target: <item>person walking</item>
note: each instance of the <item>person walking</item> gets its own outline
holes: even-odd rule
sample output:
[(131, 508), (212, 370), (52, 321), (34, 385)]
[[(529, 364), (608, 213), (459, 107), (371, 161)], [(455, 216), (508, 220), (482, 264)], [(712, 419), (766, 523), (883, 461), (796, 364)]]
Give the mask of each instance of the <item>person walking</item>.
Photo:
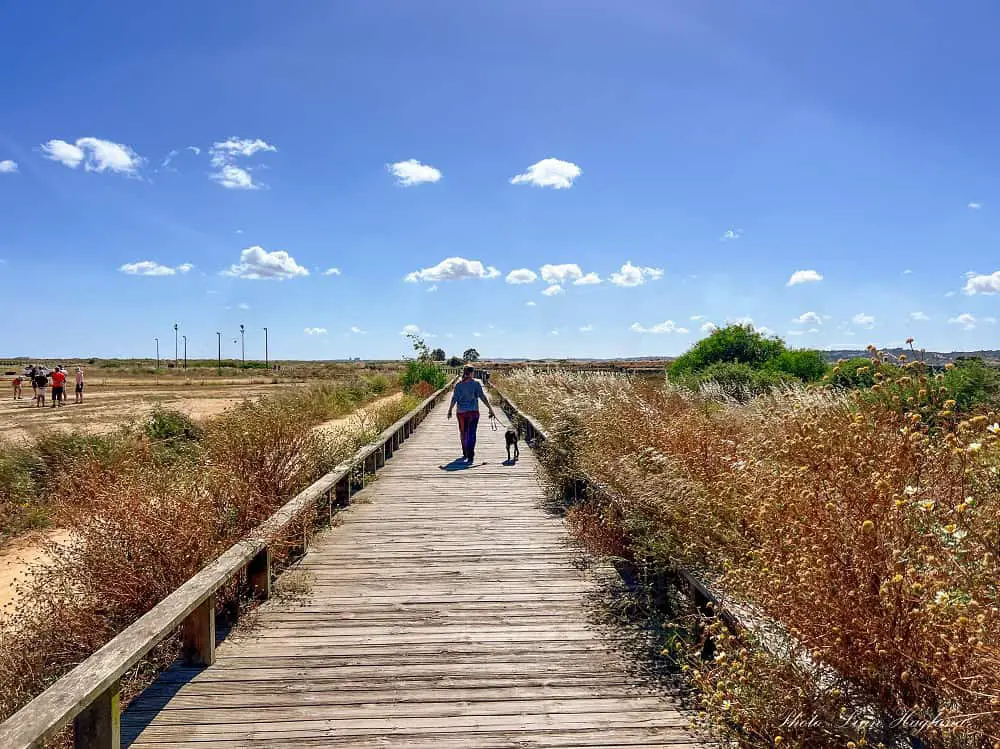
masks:
[(33, 392), (33, 400), (37, 399), (37, 389), (35, 380), (37, 376), (38, 372), (38, 367), (35, 365), (33, 363), (27, 373)]
[(45, 405), (46, 389), (48, 385), (48, 378), (43, 369), (38, 368), (33, 379), (35, 389), (36, 403), (36, 407), (40, 407)]
[(66, 376), (61, 366), (57, 366), (51, 376), (52, 387), (51, 404), (53, 408), (64, 405), (64, 396)]
[(84, 382), (84, 375), (81, 367), (77, 366), (75, 373), (75, 403), (79, 404), (83, 404)]
[(18, 400), (22, 399), (22, 377), (19, 375), (15, 375), (12, 380), (13, 390), (13, 399)]
[(453, 411), (457, 408), (457, 418), (464, 459), (470, 464), (474, 462), (476, 435), (480, 414), (478, 405), (480, 400), (487, 405), (490, 418), (495, 418), (495, 414), (479, 381), (473, 379), (474, 367), (466, 366), (463, 370), (463, 375), (461, 381), (455, 385), (453, 395), (447, 416), (451, 419)]

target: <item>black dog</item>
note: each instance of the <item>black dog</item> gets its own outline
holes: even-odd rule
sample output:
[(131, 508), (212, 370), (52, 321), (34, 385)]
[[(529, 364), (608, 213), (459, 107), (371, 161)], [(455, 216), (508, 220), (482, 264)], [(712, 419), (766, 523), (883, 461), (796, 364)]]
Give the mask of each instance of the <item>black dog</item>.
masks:
[(513, 446), (513, 460), (516, 461), (519, 457), (519, 445), (518, 447), (519, 436), (516, 430), (512, 429), (508, 429), (505, 433), (505, 437), (508, 460), (508, 462), (511, 462), (511, 449)]

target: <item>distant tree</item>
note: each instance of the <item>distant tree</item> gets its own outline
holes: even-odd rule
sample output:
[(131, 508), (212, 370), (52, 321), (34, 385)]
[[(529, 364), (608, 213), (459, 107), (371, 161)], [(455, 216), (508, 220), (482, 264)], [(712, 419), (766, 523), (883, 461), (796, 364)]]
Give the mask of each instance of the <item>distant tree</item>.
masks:
[(422, 338), (418, 335), (413, 333), (409, 333), (405, 336), (410, 340), (418, 360), (431, 360), (431, 353), (429, 348)]
[(783, 340), (775, 337), (767, 337), (753, 328), (752, 324), (734, 324), (714, 330), (710, 335), (694, 344), (689, 350), (672, 362), (669, 371), (671, 377), (700, 371), (713, 364), (725, 362), (746, 364), (757, 369), (786, 351)]
[(459, 367), (463, 365), (463, 360), (456, 356), (452, 356), (447, 362), (448, 366), (453, 367)]
[(463, 354), (464, 361), (469, 362), (477, 362), (480, 358), (480, 354), (475, 348), (471, 348), (466, 350)]
[(430, 358), (435, 361), (446, 361), (446, 354), (444, 350), (440, 348), (436, 348), (430, 353)]

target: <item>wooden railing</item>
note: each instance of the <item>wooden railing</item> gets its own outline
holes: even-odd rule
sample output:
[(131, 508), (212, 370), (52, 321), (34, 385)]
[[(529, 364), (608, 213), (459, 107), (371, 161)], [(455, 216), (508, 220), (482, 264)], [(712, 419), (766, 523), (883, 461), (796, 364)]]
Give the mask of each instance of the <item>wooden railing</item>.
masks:
[[(799, 650), (799, 645), (787, 630), (750, 607), (737, 601), (708, 585), (694, 573), (675, 564), (669, 571), (673, 583), (688, 596), (704, 616), (720, 619), (730, 632), (740, 638), (750, 635), (773, 656), (786, 659)], [(539, 422), (523, 411), (508, 397), (494, 385), (494, 399), (506, 413), (512, 424), (531, 446), (537, 449), (549, 440), (549, 435)], [(846, 741), (853, 741), (864, 736), (873, 725), (904, 725), (893, 716), (886, 716), (872, 703), (860, 705), (854, 714), (838, 728)], [(584, 475), (574, 478), (571, 486), (563, 488), (576, 499), (601, 490), (589, 476)], [(806, 656), (799, 655), (799, 661), (815, 669), (820, 679), (829, 683), (844, 680), (835, 670), (828, 666), (816, 663)], [(904, 731), (897, 745), (913, 749), (920, 749), (924, 746), (919, 738)]]
[(259, 598), (267, 598), (271, 591), (271, 546), (308, 511), (324, 504), (332, 517), (335, 507), (348, 504), (359, 471), (370, 474), (381, 468), (450, 389), (450, 383), (380, 434), (377, 440), (291, 499), (243, 540), (232, 546), (126, 629), (0, 725), (0, 748), (5, 749), (25, 749), (42, 746), (73, 720), (76, 749), (115, 749), (120, 746), (120, 678), (155, 647), (181, 626), (184, 658), (191, 664), (211, 665), (214, 661), (216, 592), (245, 572), (248, 589)]

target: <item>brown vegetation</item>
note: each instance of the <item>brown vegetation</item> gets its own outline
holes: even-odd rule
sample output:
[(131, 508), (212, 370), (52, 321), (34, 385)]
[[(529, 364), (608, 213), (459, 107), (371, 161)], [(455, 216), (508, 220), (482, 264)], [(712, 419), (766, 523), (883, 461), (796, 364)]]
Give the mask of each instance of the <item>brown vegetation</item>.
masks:
[(589, 477), (602, 491), (573, 521), (578, 529), (615, 553), (666, 567), (678, 564), (697, 570), (779, 627), (790, 653), (761, 639), (720, 637), (712, 661), (690, 661), (702, 706), (730, 736), (746, 746), (829, 746), (847, 743), (850, 723), (856, 742), (887, 743), (911, 733), (933, 747), (988, 747), (1000, 739), (1000, 599), (997, 591), (1000, 545), (1000, 428), (989, 413), (959, 419), (927, 411), (926, 400), (874, 399), (863, 393), (792, 389), (742, 405), (712, 396), (606, 376), (523, 373), (506, 378), (502, 386), (513, 400), (552, 429), (557, 471)]

